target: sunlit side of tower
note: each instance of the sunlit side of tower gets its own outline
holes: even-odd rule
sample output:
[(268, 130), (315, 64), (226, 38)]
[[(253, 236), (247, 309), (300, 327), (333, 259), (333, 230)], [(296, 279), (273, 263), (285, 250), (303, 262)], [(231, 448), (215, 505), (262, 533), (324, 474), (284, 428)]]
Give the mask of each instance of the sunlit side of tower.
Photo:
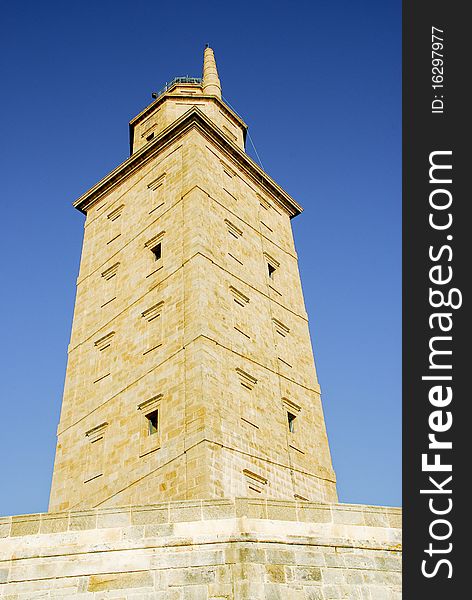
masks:
[(84, 237), (49, 510), (143, 504), (171, 500), (249, 496), (336, 502), (337, 496), (290, 221), (302, 208), (244, 152), (247, 125), (222, 99), (221, 86), (212, 49), (205, 49), (203, 78), (178, 78), (166, 86), (155, 100), (130, 122), (131, 156), (74, 203), (86, 216)]

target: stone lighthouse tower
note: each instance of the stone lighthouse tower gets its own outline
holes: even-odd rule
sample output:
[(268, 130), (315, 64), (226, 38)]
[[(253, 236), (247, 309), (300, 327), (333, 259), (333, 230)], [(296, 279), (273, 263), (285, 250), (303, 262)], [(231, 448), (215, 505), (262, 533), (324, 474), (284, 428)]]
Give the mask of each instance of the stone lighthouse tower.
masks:
[(89, 600), (401, 600), (401, 514), (398, 508), (338, 504), (290, 221), (302, 208), (244, 153), (246, 124), (222, 99), (221, 86), (212, 49), (205, 49), (203, 78), (176, 78), (130, 124), (130, 157), (74, 203), (86, 216), (84, 238), (49, 509), (49, 513), (0, 517), (0, 596), (13, 599)]
[(162, 501), (246, 497), (337, 502), (337, 496), (290, 221), (303, 209), (245, 153), (246, 125), (222, 98), (221, 86), (212, 49), (205, 48), (203, 78), (177, 78), (165, 86), (152, 103), (130, 122), (130, 157), (77, 200), (74, 206), (86, 215), (83, 246), (50, 501), (50, 511), (158, 503)]

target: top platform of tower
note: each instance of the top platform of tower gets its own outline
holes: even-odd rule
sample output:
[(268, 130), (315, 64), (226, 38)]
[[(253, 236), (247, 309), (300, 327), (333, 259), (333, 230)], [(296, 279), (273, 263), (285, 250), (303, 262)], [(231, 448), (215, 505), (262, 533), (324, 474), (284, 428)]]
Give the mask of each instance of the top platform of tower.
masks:
[(212, 48), (206, 47), (204, 53), (203, 77), (176, 77), (162, 88), (160, 92), (153, 94), (155, 100), (129, 122), (130, 140), (130, 157), (74, 202), (74, 206), (85, 213), (104, 194), (136, 168), (151, 158), (158, 151), (161, 145), (190, 126), (195, 125), (217, 142), (223, 152), (231, 157), (232, 164), (251, 174), (252, 179), (264, 187), (279, 205), (292, 217), (303, 211), (302, 207), (271, 179), (245, 152), (245, 141), (248, 127), (241, 117), (222, 99), (221, 85)]
[(135, 117), (130, 122), (130, 151), (131, 155), (142, 147), (192, 107), (197, 107), (208, 116), (235, 145), (244, 150), (247, 130), (247, 125), (243, 120), (222, 98), (221, 86), (212, 48), (206, 47), (204, 54), (203, 77), (177, 77), (167, 84), (158, 92), (154, 94), (155, 100)]

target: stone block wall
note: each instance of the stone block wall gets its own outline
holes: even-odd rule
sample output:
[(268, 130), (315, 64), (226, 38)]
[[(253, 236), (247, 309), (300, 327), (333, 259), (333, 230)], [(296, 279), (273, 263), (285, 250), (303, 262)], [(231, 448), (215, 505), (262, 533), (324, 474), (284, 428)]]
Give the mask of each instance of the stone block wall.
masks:
[(401, 512), (396, 508), (241, 498), (226, 500), (170, 502), (148, 506), (138, 506), (17, 516), (0, 519), (0, 597), (6, 600), (60, 599), (81, 600), (335, 600), (401, 600)]

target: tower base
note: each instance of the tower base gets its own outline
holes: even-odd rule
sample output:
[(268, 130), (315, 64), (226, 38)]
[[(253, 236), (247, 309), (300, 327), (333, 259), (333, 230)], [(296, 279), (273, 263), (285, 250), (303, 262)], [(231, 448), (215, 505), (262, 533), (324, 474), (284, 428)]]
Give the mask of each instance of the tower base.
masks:
[(10, 600), (55, 599), (67, 600), (110, 599), (125, 600), (401, 600), (401, 509), (371, 506), (237, 498), (233, 499), (170, 502), (153, 505), (15, 516), (0, 518), (0, 597)]

